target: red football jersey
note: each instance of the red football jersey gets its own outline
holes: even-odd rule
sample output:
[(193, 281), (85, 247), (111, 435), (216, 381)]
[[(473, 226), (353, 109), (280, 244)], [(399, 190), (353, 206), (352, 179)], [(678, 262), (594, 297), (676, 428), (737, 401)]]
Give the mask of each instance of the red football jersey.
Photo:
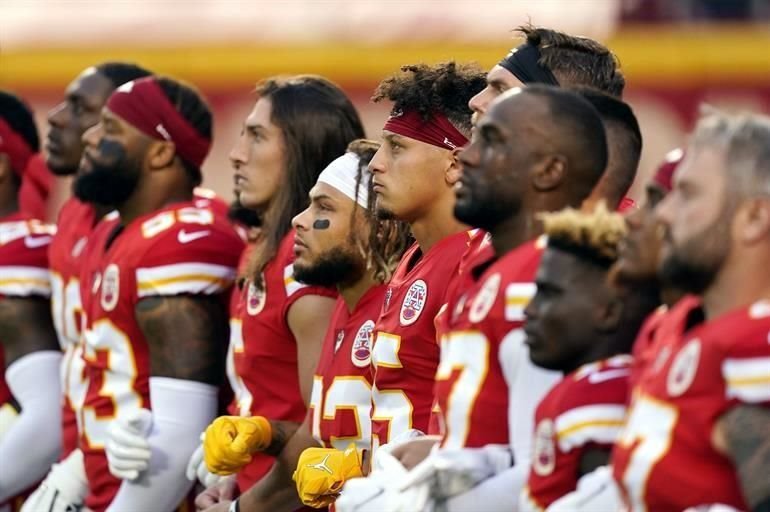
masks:
[[(235, 400), (229, 410), (231, 414), (244, 416), (259, 415), (271, 419), (302, 423), (306, 413), (306, 405), (300, 392), (296, 342), (287, 322), (287, 315), (291, 306), (300, 298), (309, 295), (336, 297), (337, 293), (334, 289), (304, 285), (293, 278), (293, 249), (294, 231), (290, 231), (282, 240), (275, 256), (265, 267), (262, 278), (264, 284), (260, 291), (249, 279), (239, 292), (238, 314), (239, 320), (232, 323), (229, 353), (229, 378), (235, 394)], [(274, 458), (262, 453), (254, 455), (251, 463), (238, 473), (238, 485), (241, 490), (246, 490), (264, 476), (273, 464)], [(248, 250), (243, 257), (248, 258)]]
[(149, 408), (149, 349), (134, 314), (136, 304), (144, 298), (153, 296), (198, 295), (213, 295), (227, 292), (235, 277), (237, 260), (244, 246), (227, 219), (208, 208), (197, 208), (193, 201), (177, 203), (139, 218), (122, 228), (116, 220), (104, 219), (89, 236), (80, 276), (80, 289), (83, 305), (84, 358), (86, 362), (87, 390), (81, 413), (82, 435), (79, 444), (84, 454), (89, 487), (86, 506), (98, 512), (106, 509), (119, 489), (120, 481), (109, 473), (104, 447), (110, 423), (116, 416), (141, 408)]
[(85, 364), (82, 358), (82, 346), (81, 331), (82, 309), (80, 294), (80, 270), (85, 246), (97, 220), (94, 207), (82, 202), (75, 198), (71, 198), (63, 205), (58, 218), (58, 230), (50, 246), (48, 254), (52, 288), (51, 303), (53, 320), (64, 355), (61, 370), (61, 379), (63, 396), (62, 425), (62, 459), (78, 446), (78, 413), (86, 393)]
[[(536, 291), (534, 279), (545, 244), (542, 238), (524, 244), (509, 252), (486, 268), (471, 288), (467, 289), (447, 313), (449, 317), (449, 331), (441, 338), (441, 362), (436, 374), (435, 391), (443, 416), (444, 433), (442, 447), (455, 449), (481, 447), (489, 444), (510, 445), (508, 415), (509, 391), (505, 370), (507, 366), (523, 364), (532, 365), (522, 347), (525, 336), (523, 331), (524, 309)], [(544, 395), (548, 389), (534, 391)], [(559, 378), (555, 373), (553, 383)]]
[(434, 402), (432, 388), (439, 357), (439, 349), (436, 337), (435, 318), (446, 302), (447, 286), (457, 271), (460, 260), (467, 248), (471, 233), (464, 231), (445, 238), (433, 246), (426, 254), (422, 254), (418, 245), (414, 244), (404, 255), (393, 275), (386, 292), (380, 318), (376, 321), (372, 359), (374, 374), (372, 420), (372, 432), (373, 448), (389, 442), (412, 429), (427, 432)]
[[(0, 301), (5, 297), (50, 296), (51, 292), (47, 253), (52, 237), (55, 233), (55, 227), (34, 219), (29, 214), (17, 213), (0, 219)], [(10, 401), (11, 394), (3, 377), (5, 370), (5, 363), (2, 344), (0, 346), (0, 405)]]
[(528, 482), (521, 496), (519, 510), (523, 512), (539, 512), (544, 510), (553, 502), (577, 488), (581, 458), (590, 449), (611, 449), (619, 435), (624, 423), (628, 390), (628, 380), (632, 358), (627, 355), (620, 355), (585, 365), (567, 376), (552, 388), (539, 404), (535, 416), (535, 428), (533, 440), (533, 454)]
[(740, 403), (770, 407), (770, 302), (765, 301), (727, 313), (709, 322), (703, 322), (699, 302), (693, 298), (685, 298), (666, 314), (655, 334), (657, 357), (644, 367), (634, 387), (626, 425), (614, 449), (612, 461), (614, 476), (629, 507), (633, 510), (678, 511), (706, 503), (722, 503), (741, 510), (749, 510), (742, 495), (735, 468), (728, 457), (716, 450), (712, 443), (712, 435), (716, 423), (723, 414)]
[(371, 389), (373, 378), (371, 366), (371, 346), (373, 328), (380, 313), (387, 286), (381, 285), (368, 289), (350, 313), (343, 298), (338, 298), (334, 313), (326, 335), (320, 359), (314, 377), (314, 381), (308, 413), (311, 419), (311, 434), (323, 446), (345, 450), (352, 441), (360, 449), (371, 449), (371, 429), (370, 414), (372, 399)]

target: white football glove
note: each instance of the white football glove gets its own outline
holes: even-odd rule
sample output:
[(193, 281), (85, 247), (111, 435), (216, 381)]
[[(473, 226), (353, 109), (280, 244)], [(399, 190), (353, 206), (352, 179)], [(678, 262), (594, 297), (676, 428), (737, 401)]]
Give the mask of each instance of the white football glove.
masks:
[(212, 487), (221, 481), (225, 477), (211, 473), (207, 467), (204, 458), (204, 447), (202, 443), (205, 437), (205, 432), (200, 435), (201, 443), (193, 453), (188, 463), (186, 470), (186, 476), (188, 480), (193, 481), (197, 480), (206, 488)]
[[(579, 479), (576, 490), (563, 496), (554, 502), (547, 508), (547, 512), (593, 512), (599, 510), (620, 510), (624, 508), (617, 486), (613, 478), (611, 466), (602, 466), (585, 475)], [(524, 494), (521, 499), (525, 499)]]
[(740, 512), (731, 506), (717, 503), (718, 504), (704, 504), (693, 507), (686, 508), (684, 512)]
[(62, 462), (54, 464), (46, 477), (38, 487), (25, 501), (22, 506), (20, 512), (77, 512), (82, 510), (83, 502), (88, 491), (88, 485), (85, 471), (83, 453), (77, 448)]
[(9, 403), (4, 404), (0, 405), (0, 440), (2, 439), (4, 434), (9, 431), (12, 426), (18, 419), (19, 413), (14, 406)]
[(409, 472), (407, 476), (398, 483), (398, 488), (402, 491), (406, 491), (410, 488), (427, 485), (430, 490), (430, 497), (436, 500), (442, 501), (466, 492), (485, 480), (511, 467), (513, 460), (510, 450), (506, 447), (489, 445), (481, 448), (452, 450), (446, 449), (435, 450), (431, 455)]
[(151, 448), (147, 440), (152, 426), (152, 412), (146, 409), (137, 409), (119, 417), (110, 424), (105, 450), (108, 461), (109, 470), (112, 475), (118, 478), (131, 481), (137, 479), (142, 471), (146, 470), (149, 466), (151, 455)]
[(335, 509), (339, 512), (392, 512), (392, 508), (397, 504), (395, 496), (399, 493), (392, 487), (392, 483), (406, 476), (407, 471), (396, 458), (392, 456), (389, 450), (383, 449), (375, 452), (372, 462), (372, 471), (367, 477), (348, 480), (345, 484), (339, 496), (335, 502)]

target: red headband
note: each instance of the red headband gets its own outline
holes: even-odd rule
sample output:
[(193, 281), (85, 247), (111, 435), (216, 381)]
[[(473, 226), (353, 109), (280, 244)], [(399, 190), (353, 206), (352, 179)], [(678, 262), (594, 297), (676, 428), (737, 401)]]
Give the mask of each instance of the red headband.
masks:
[(676, 149), (671, 151), (667, 154), (663, 163), (658, 168), (652, 180), (668, 192), (672, 190), (672, 181), (673, 175), (683, 158), (684, 154), (681, 149)]
[(211, 147), (211, 141), (199, 134), (195, 128), (189, 124), (170, 102), (154, 77), (146, 77), (122, 85), (112, 93), (106, 105), (109, 110), (149, 137), (160, 140), (167, 140), (174, 143), (179, 156), (186, 161), (198, 167), (202, 165)]
[(435, 111), (426, 122), (418, 111), (410, 110), (405, 112), (391, 114), (383, 129), (441, 148), (451, 150), (465, 146), (469, 140), (455, 128), (444, 114)]
[(17, 175), (21, 176), (25, 169), (29, 160), (34, 153), (32, 149), (23, 138), (23, 137), (11, 128), (4, 119), (0, 118), (0, 153), (4, 153), (8, 155), (12, 169)]

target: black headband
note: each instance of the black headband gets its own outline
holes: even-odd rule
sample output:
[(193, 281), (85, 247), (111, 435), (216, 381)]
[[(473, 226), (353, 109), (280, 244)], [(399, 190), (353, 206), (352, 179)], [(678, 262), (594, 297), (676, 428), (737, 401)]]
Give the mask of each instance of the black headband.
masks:
[(510, 72), (524, 84), (540, 83), (548, 85), (559, 86), (559, 83), (549, 69), (539, 64), (540, 53), (537, 47), (529, 43), (525, 43), (511, 50), (508, 55), (499, 62), (499, 65)]

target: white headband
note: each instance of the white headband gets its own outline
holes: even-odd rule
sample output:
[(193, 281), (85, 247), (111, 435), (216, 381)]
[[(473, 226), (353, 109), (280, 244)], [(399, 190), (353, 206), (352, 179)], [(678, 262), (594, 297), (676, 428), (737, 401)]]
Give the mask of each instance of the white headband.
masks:
[(324, 183), (334, 188), (347, 197), (352, 200), (365, 209), (368, 207), (368, 190), (371, 177), (370, 172), (366, 169), (364, 169), (359, 187), (356, 196), (356, 183), (359, 164), (359, 157), (353, 153), (349, 152), (331, 162), (320, 174), (317, 181), (319, 183)]

